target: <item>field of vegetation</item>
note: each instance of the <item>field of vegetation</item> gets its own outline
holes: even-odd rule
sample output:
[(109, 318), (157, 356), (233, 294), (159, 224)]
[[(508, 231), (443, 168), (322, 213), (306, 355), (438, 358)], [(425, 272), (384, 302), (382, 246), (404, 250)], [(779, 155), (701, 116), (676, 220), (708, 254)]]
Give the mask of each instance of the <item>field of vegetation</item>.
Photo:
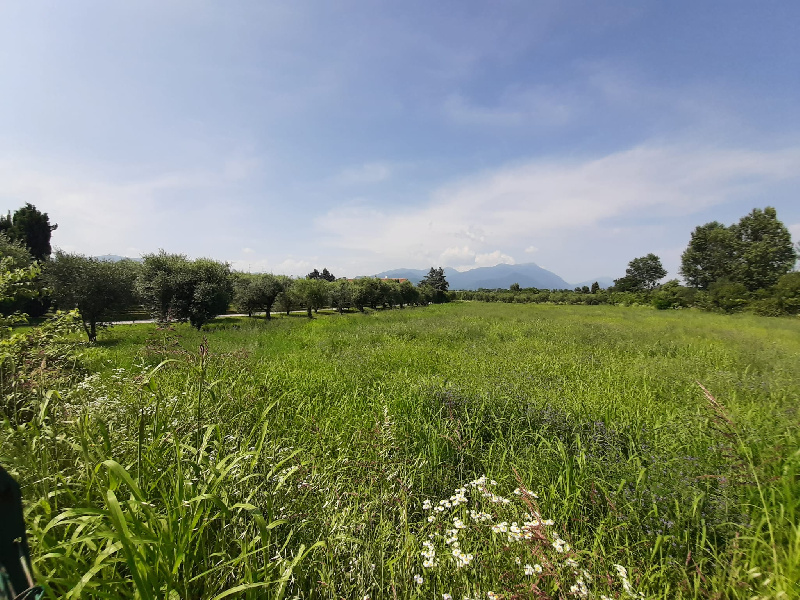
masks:
[(605, 306), (506, 305), (465, 302), (418, 308), (298, 317), (218, 319), (198, 331), (187, 324), (159, 329), (154, 324), (113, 327), (93, 346), (76, 340), (47, 356), (70, 373), (56, 382), (35, 370), (24, 384), (25, 408), (8, 408), (0, 443), (0, 460), (23, 486), (34, 569), (51, 598), (461, 598), (800, 598), (800, 320)]

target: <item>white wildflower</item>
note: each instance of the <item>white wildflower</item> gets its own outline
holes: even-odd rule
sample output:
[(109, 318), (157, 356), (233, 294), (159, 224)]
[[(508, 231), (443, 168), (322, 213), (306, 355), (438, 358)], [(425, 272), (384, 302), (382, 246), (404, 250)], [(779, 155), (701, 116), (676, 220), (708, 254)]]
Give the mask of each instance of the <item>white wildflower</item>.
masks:
[(415, 574), (413, 578), (414, 582), (418, 585), (421, 585), (423, 582), (423, 578), (421, 575), (417, 574)]

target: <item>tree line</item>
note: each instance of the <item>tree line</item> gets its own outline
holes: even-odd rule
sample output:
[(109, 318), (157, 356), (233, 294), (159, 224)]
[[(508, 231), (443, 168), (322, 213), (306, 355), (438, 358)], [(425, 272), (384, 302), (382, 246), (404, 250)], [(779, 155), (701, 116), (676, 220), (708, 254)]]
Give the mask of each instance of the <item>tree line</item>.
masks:
[(17, 287), (1, 297), (0, 310), (4, 316), (27, 313), (39, 317), (50, 308), (79, 311), (89, 341), (96, 341), (99, 328), (126, 313), (143, 309), (156, 320), (162, 322), (188, 322), (199, 329), (211, 319), (226, 312), (231, 307), (250, 316), (263, 311), (268, 319), (275, 308), (287, 314), (294, 310), (305, 310), (308, 316), (322, 308), (332, 307), (340, 312), (352, 309), (389, 308), (445, 302), (452, 298), (442, 268), (433, 268), (417, 287), (408, 281), (367, 278), (353, 279), (337, 278), (325, 268), (321, 271), (315, 269), (303, 279), (271, 274), (249, 274), (233, 271), (228, 263), (205, 258), (191, 260), (184, 255), (160, 252), (145, 255), (139, 260), (126, 259), (113, 261), (57, 250), (53, 253), (50, 246), (50, 234), (58, 226), (50, 224), (48, 216), (29, 204), (14, 213), (0, 219), (0, 253), (5, 281)]
[(52, 254), (49, 238), (58, 225), (50, 224), (48, 216), (29, 204), (0, 219), (0, 275), (8, 291), (0, 297), (0, 314), (6, 324), (23, 314), (40, 316), (50, 308), (79, 311), (88, 340), (96, 341), (98, 328), (127, 312), (142, 309), (160, 322), (188, 322), (199, 329), (212, 318), (226, 312), (230, 306), (247, 315), (263, 312), (268, 319), (273, 311), (305, 310), (308, 316), (326, 306), (340, 311), (390, 308), (446, 302), (454, 299), (511, 302), (541, 302), (579, 304), (651, 304), (660, 309), (694, 307), (730, 312), (747, 309), (765, 315), (800, 314), (800, 272), (790, 272), (797, 259), (800, 248), (793, 246), (787, 227), (778, 220), (775, 208), (756, 209), (728, 227), (716, 221), (696, 227), (682, 256), (680, 272), (686, 285), (676, 279), (660, 283), (667, 274), (659, 257), (652, 253), (629, 261), (625, 276), (615, 281), (612, 287), (603, 291), (597, 283), (572, 290), (541, 290), (513, 285), (507, 290), (450, 291), (443, 268), (432, 268), (418, 286), (406, 281), (371, 278), (349, 279), (335, 277), (327, 268), (315, 269), (303, 279), (271, 274), (249, 274), (233, 271), (227, 263), (205, 258), (191, 260), (184, 255), (161, 252), (144, 255), (140, 261), (125, 259), (114, 262), (59, 250)]
[(766, 316), (800, 315), (800, 272), (792, 271), (800, 254), (800, 243), (793, 246), (789, 229), (779, 220), (773, 207), (753, 210), (735, 223), (727, 226), (715, 221), (696, 227), (682, 256), (679, 272), (686, 285), (675, 279), (660, 283), (667, 275), (659, 257), (652, 253), (630, 260), (624, 277), (615, 280), (614, 285), (604, 291), (597, 283), (572, 290), (553, 290), (525, 289), (514, 283), (508, 290), (459, 291), (457, 299), (495, 302), (579, 304), (649, 304), (661, 309), (692, 307), (723, 312), (749, 311)]

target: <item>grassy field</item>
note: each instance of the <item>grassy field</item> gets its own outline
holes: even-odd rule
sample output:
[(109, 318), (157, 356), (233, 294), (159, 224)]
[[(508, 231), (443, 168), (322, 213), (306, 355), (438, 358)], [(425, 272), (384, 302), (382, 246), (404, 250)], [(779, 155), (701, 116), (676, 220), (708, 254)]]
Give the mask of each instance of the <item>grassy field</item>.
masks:
[(342, 316), (220, 319), (199, 333), (186, 326), (158, 332), (154, 325), (115, 326), (82, 355), (83, 380), (73, 388), (40, 395), (35, 419), (4, 425), (0, 457), (23, 485), (36, 571), (52, 597), (87, 598), (470, 598), (800, 598), (800, 320), (599, 306), (456, 304)]

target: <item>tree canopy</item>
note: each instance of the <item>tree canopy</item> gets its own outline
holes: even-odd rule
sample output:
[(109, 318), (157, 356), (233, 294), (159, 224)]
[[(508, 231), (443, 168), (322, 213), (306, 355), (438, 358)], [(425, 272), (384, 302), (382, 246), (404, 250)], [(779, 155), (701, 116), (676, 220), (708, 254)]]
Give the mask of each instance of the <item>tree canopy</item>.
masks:
[(447, 292), (449, 288), (449, 283), (447, 282), (443, 267), (434, 268), (433, 266), (420, 282), (419, 285), (424, 294), (428, 295), (433, 303), (442, 303), (447, 301)]
[(212, 318), (226, 312), (233, 296), (233, 289), (229, 264), (203, 258), (191, 261), (183, 254), (169, 254), (162, 250), (158, 253), (143, 256), (142, 270), (136, 282), (136, 288), (145, 306), (155, 318), (161, 321), (188, 321), (198, 329)]
[(138, 273), (139, 265), (129, 260), (113, 262), (57, 250), (53, 259), (45, 263), (44, 278), (54, 301), (60, 309), (69, 310), (77, 308), (81, 316), (85, 332), (90, 342), (95, 342), (97, 338), (97, 326), (109, 322), (114, 315), (127, 309), (135, 303), (133, 285)]
[(636, 258), (630, 261), (624, 277), (615, 281), (615, 287), (621, 291), (628, 291), (651, 290), (657, 285), (658, 281), (662, 279), (666, 276), (667, 272), (663, 267), (660, 258), (652, 252), (643, 257)]
[(51, 233), (57, 228), (57, 224), (50, 225), (48, 214), (39, 211), (34, 205), (28, 203), (16, 211), (13, 216), (9, 213), (6, 217), (0, 217), (0, 232), (5, 234), (12, 240), (18, 241), (26, 247), (35, 260), (45, 260), (51, 255)]

